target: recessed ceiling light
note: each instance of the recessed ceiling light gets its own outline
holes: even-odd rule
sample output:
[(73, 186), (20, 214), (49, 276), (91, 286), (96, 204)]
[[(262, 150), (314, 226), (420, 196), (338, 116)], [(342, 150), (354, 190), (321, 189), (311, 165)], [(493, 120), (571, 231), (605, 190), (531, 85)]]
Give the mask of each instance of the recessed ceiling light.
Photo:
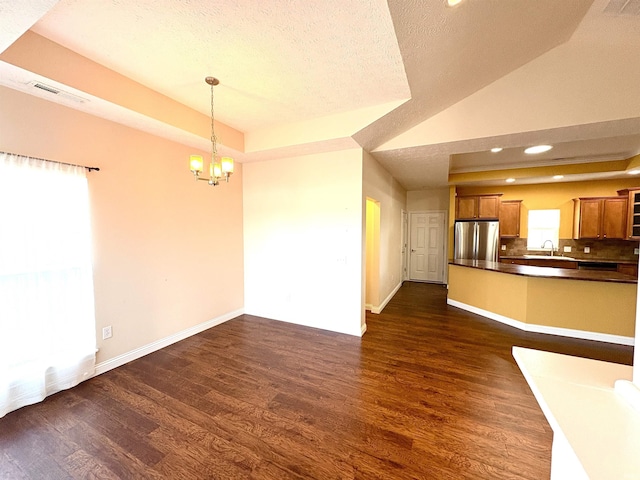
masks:
[(515, 182), (515, 178), (507, 178), (505, 181), (508, 183), (512, 183)]
[(497, 153), (503, 150), (503, 148), (499, 147), (495, 147), (491, 149), (492, 154), (493, 153)]
[(554, 174), (553, 179), (558, 180), (564, 178), (564, 175), (555, 175)]
[(447, 4), (450, 8), (451, 7), (458, 5), (463, 0), (447, 0)]
[(538, 146), (533, 146), (528, 148), (523, 151), (527, 154), (537, 154), (542, 153), (548, 151), (553, 148), (552, 146), (548, 145), (536, 145)]

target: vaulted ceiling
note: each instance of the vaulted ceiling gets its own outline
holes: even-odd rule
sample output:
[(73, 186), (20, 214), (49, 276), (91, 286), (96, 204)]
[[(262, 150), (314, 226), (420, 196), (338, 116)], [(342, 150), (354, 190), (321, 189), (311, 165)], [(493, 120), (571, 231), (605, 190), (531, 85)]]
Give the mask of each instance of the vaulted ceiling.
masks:
[[(298, 3), (285, 0), (141, 0), (32, 0), (17, 3), (8, 0), (0, 3), (0, 84), (203, 149), (208, 143), (209, 87), (203, 82), (206, 75), (218, 76), (222, 84), (215, 88), (216, 119), (223, 124), (222, 147), (244, 162), (363, 146), (408, 189), (441, 187), (451, 182), (484, 183), (499, 182), (506, 172), (533, 166), (547, 167), (596, 163), (604, 165), (601, 172), (573, 170), (576, 179), (621, 175), (636, 165), (632, 157), (640, 152), (640, 52), (640, 9), (637, 1), (601, 0), (466, 0), (452, 8), (443, 0), (306, 0)], [(524, 156), (523, 147), (538, 143), (553, 143), (556, 148), (539, 158)], [(58, 97), (33, 87), (34, 80), (67, 93)], [(55, 63), (64, 50), (77, 54), (72, 64)], [(544, 181), (546, 171), (537, 176), (522, 177), (522, 181)], [(470, 173), (494, 171), (496, 175), (474, 179)], [(493, 146), (505, 147), (498, 155), (486, 153)], [(159, 110), (181, 112), (169, 119)], [(175, 119), (191, 117), (196, 126)]]

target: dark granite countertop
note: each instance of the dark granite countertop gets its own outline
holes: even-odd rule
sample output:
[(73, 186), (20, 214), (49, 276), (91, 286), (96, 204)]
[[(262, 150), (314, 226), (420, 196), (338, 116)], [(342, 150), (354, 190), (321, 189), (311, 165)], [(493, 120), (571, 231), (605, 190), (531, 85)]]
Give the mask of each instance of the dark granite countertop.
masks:
[(637, 279), (633, 276), (611, 271), (587, 270), (543, 267), (494, 262), (475, 260), (451, 260), (449, 264), (458, 266), (474, 268), (510, 274), (533, 277), (565, 279), (621, 283), (634, 284), (638, 283)]

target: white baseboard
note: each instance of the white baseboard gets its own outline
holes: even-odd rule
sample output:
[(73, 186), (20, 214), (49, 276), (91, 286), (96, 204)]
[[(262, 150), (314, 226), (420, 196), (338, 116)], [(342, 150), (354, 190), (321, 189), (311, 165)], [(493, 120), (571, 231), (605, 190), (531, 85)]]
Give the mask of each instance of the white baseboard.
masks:
[(363, 336), (367, 329), (367, 327), (366, 323), (361, 325), (361, 336)]
[(380, 314), (393, 297), (398, 291), (401, 287), (402, 286), (402, 282), (400, 282), (384, 300), (379, 306), (371, 306), (370, 311), (375, 314)]
[(579, 330), (530, 324), (513, 319), (482, 309), (453, 300), (447, 298), (447, 304), (478, 315), (500, 322), (527, 332), (548, 334), (553, 335), (618, 344), (623, 345), (634, 346), (635, 338), (631, 337)]
[(223, 315), (181, 331), (138, 348), (126, 353), (100, 363), (96, 364), (94, 377), (96, 376), (123, 365), (129, 362), (182, 340), (232, 319), (244, 313), (244, 309), (240, 309)]

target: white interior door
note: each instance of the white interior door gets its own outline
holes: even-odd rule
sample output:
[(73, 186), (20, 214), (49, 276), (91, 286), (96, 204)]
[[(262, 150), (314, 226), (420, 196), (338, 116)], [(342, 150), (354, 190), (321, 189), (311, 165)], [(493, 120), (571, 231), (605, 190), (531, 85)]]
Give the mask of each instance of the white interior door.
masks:
[(444, 243), (445, 221), (445, 212), (421, 212), (410, 214), (410, 280), (444, 283), (445, 247)]

